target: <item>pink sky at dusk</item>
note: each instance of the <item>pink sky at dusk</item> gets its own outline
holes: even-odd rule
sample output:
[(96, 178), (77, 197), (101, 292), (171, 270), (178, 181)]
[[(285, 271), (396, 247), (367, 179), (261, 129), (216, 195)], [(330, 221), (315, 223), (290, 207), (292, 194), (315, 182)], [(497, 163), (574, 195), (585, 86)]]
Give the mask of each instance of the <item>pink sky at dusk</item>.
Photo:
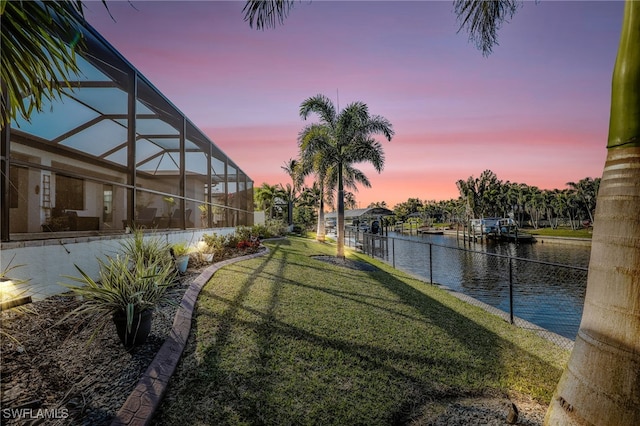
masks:
[(373, 185), (355, 193), (361, 208), (374, 201), (386, 201), (390, 207), (409, 198), (436, 200), (459, 197), (455, 182), (490, 169), (503, 181), (524, 183), (545, 189), (564, 188), (567, 182), (601, 175), (605, 159), (609, 114), (611, 77), (621, 26), (623, 3), (618, 1), (527, 2), (499, 32), (499, 44), (488, 58), (483, 56), (459, 29), (451, 2), (409, 1), (317, 1), (297, 3), (282, 27), (263, 31), (252, 30), (243, 19), (243, 1), (161, 1), (108, 2), (113, 21), (100, 2), (88, 3), (87, 20), (252, 178), (256, 186), (290, 181), (280, 166), (297, 155), (297, 134), (307, 122), (298, 117), (299, 104), (308, 97), (324, 93), (342, 108), (353, 101), (364, 101), (373, 113), (390, 119), (396, 134), (390, 143), (381, 137), (387, 163), (379, 176), (369, 165), (361, 165)]

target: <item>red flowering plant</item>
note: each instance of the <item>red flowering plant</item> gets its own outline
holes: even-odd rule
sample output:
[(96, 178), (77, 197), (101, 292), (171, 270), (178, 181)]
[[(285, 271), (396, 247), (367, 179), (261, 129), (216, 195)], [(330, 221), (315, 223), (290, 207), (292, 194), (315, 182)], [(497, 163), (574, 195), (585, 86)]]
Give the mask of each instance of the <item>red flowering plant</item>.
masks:
[(235, 233), (238, 240), (237, 247), (238, 249), (247, 250), (256, 250), (260, 246), (260, 242), (259, 237), (252, 232), (254, 230), (250, 227), (241, 226), (237, 228)]
[(249, 240), (242, 240), (238, 242), (237, 247), (239, 249), (248, 249), (257, 248), (260, 246), (260, 242), (258, 238), (257, 237), (253, 237)]

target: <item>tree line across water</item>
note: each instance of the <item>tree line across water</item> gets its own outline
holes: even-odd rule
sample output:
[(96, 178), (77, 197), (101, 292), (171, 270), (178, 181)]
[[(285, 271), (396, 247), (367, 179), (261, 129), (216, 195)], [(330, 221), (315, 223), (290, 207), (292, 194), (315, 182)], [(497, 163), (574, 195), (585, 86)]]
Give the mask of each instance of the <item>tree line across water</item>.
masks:
[[(379, 207), (388, 208), (394, 212), (391, 222), (406, 221), (416, 217), (418, 221), (433, 223), (461, 223), (471, 218), (494, 217), (513, 217), (521, 226), (542, 227), (570, 227), (574, 229), (592, 224), (600, 178), (587, 177), (575, 182), (567, 182), (565, 189), (543, 189), (526, 184), (500, 180), (492, 170), (485, 170), (477, 177), (472, 176), (455, 182), (460, 194), (458, 198), (438, 201), (413, 198), (391, 207), (384, 201), (370, 203), (367, 208)], [(280, 219), (289, 222), (289, 208), (292, 223), (306, 229), (312, 229), (317, 223), (320, 193), (317, 183), (297, 188), (293, 183), (270, 185), (265, 183), (256, 188), (254, 196), (256, 209), (265, 211), (267, 219)], [(291, 159), (282, 168), (291, 177), (292, 182), (296, 180), (296, 160)], [(354, 192), (345, 191), (345, 209), (358, 208)], [(329, 210), (335, 211), (335, 190), (326, 191), (326, 202)]]

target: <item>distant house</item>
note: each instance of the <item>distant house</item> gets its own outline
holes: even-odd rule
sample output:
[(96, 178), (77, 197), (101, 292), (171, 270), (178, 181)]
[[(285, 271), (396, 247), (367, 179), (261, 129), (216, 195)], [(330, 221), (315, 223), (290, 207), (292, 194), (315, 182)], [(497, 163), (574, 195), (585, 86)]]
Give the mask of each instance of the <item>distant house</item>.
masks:
[[(378, 207), (373, 208), (357, 209), (349, 210), (345, 210), (345, 222), (346, 226), (353, 225), (355, 220), (358, 223), (370, 223), (374, 220), (379, 220), (383, 217), (393, 215), (393, 211), (386, 208)], [(325, 222), (328, 227), (335, 226), (337, 221), (337, 212), (325, 213)]]

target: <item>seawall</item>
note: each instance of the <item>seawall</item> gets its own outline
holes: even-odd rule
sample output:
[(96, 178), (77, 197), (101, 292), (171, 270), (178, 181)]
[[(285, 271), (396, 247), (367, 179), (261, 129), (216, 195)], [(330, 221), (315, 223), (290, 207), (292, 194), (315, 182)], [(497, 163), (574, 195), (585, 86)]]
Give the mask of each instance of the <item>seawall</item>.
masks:
[(556, 244), (563, 244), (583, 246), (591, 246), (591, 238), (581, 238), (565, 237), (547, 236), (533, 235), (537, 243)]

